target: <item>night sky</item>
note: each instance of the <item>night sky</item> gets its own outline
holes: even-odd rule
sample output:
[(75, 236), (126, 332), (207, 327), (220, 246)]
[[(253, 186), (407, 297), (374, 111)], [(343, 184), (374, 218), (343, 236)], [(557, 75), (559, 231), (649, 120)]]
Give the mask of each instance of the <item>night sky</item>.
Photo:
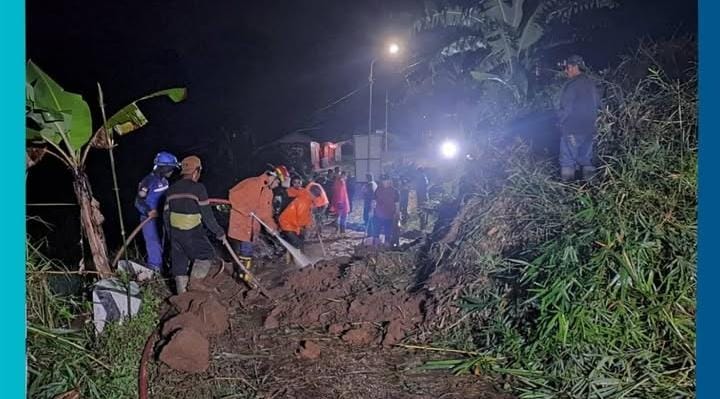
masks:
[[(136, 183), (150, 170), (153, 155), (160, 150), (175, 151), (179, 157), (195, 152), (207, 162), (206, 182), (211, 195), (224, 195), (233, 182), (244, 176), (225, 176), (215, 156), (225, 134), (248, 132), (257, 146), (288, 132), (322, 124), (310, 133), (326, 139), (344, 138), (367, 129), (367, 88), (323, 114), (312, 112), (367, 83), (369, 61), (380, 51), (387, 36), (404, 37), (413, 18), (423, 10), (422, 0), (366, 0), (360, 1), (322, 0), (261, 2), (189, 0), (165, 1), (27, 0), (27, 55), (66, 89), (83, 95), (95, 113), (97, 108), (96, 82), (101, 82), (110, 112), (151, 91), (174, 86), (187, 86), (189, 98), (181, 105), (162, 100), (140, 104), (151, 123), (146, 127), (120, 140), (117, 156), (127, 223), (134, 224), (131, 204)], [(619, 55), (633, 47), (641, 36), (662, 37), (692, 33), (697, 29), (697, 4), (691, 1), (625, 0), (620, 8), (599, 15), (588, 41), (577, 50), (594, 66), (612, 65)], [(73, 201), (71, 186), (52, 161), (45, 161), (28, 175), (28, 202)], [(91, 181), (108, 219), (106, 230), (114, 230), (114, 208), (106, 153), (96, 150), (88, 167)], [(393, 87), (396, 102), (401, 98), (402, 77), (392, 65), (378, 68), (376, 127), (382, 125), (382, 96), (385, 87)], [(398, 114), (391, 127), (400, 133), (414, 125)], [(410, 58), (423, 51), (421, 44), (413, 43)], [(65, 230), (77, 223), (66, 221)], [(101, 116), (93, 115), (96, 127)], [(107, 231), (111, 241), (117, 234)]]

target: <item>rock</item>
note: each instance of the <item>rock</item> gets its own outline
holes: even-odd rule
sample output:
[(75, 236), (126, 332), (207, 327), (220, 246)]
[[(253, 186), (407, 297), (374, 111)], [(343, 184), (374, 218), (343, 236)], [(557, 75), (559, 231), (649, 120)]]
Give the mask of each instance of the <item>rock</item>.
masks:
[(393, 320), (388, 324), (385, 335), (382, 342), (382, 346), (391, 346), (396, 344), (402, 340), (405, 335), (405, 328), (401, 322), (396, 320)]
[(162, 350), (159, 357), (161, 361), (173, 369), (190, 373), (197, 373), (206, 371), (209, 366), (209, 342), (201, 333), (189, 328), (183, 328), (175, 333), (171, 338), (169, 342)]
[(222, 334), (229, 326), (227, 309), (213, 296), (205, 296), (204, 298), (191, 300), (187, 304), (183, 303), (177, 304), (176, 307), (187, 308), (187, 310), (165, 322), (161, 333), (166, 336), (176, 330), (188, 327), (206, 336), (214, 336)]
[(348, 331), (341, 338), (342, 340), (351, 345), (356, 345), (358, 346), (371, 344), (377, 338), (375, 334), (375, 329), (371, 326), (367, 325), (362, 327)]
[(344, 323), (333, 323), (335, 324), (331, 324), (328, 328), (328, 333), (336, 335), (340, 334), (345, 331), (348, 327), (348, 325)]
[(311, 341), (302, 341), (299, 347), (294, 353), (300, 358), (309, 359), (317, 359), (320, 355), (321, 351), (319, 345)]

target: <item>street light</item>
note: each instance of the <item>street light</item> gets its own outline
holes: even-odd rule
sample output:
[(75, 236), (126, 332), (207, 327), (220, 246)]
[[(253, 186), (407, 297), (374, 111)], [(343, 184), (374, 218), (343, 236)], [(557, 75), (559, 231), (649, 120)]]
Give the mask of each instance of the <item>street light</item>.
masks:
[[(370, 143), (372, 131), (372, 105), (373, 99), (374, 69), (374, 65), (378, 58), (376, 57), (372, 59), (370, 66), (369, 83), (369, 105), (368, 128), (368, 168), (369, 170), (370, 147)], [(397, 43), (393, 42), (388, 45), (387, 49), (388, 53), (392, 56), (396, 56), (400, 51), (400, 47)], [(386, 122), (385, 136), (385, 148), (387, 151), (387, 124)], [(386, 120), (387, 122), (387, 96), (386, 94)]]
[(457, 143), (453, 141), (449, 140), (445, 140), (441, 145), (440, 149), (441, 153), (444, 157), (448, 159), (453, 158), (457, 155), (459, 149)]

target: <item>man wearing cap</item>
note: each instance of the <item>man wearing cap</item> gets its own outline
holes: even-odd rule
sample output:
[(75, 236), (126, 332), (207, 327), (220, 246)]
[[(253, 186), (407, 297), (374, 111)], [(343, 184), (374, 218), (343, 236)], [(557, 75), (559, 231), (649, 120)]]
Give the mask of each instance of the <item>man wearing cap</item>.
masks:
[(171, 237), (171, 244), (172, 273), (175, 278), (177, 293), (185, 292), (188, 281), (188, 265), (193, 261), (190, 277), (200, 279), (204, 278), (208, 273), (213, 262), (216, 258), (215, 251), (206, 234), (203, 225), (214, 234), (219, 241), (226, 241), (225, 233), (216, 220), (211, 209), (207, 192), (205, 186), (198, 182), (202, 169), (201, 160), (195, 156), (190, 156), (183, 159), (181, 163), (181, 172), (182, 178), (168, 189), (164, 215), (165, 222)]
[[(289, 171), (283, 166), (279, 166), (256, 177), (251, 177), (243, 180), (229, 190), (229, 199), (232, 208), (230, 214), (228, 233), (231, 246), (245, 266), (249, 270), (252, 264), (253, 244), (260, 232), (261, 226), (251, 214), (255, 215), (276, 232), (278, 227), (273, 217), (273, 190), (280, 184), (289, 185), (290, 181)], [(250, 278), (243, 276), (246, 281)]]
[(577, 169), (581, 168), (583, 179), (587, 180), (594, 174), (595, 168), (592, 163), (593, 153), (593, 143), (596, 133), (595, 124), (601, 104), (600, 94), (594, 82), (584, 73), (585, 65), (581, 56), (574, 55), (569, 57), (563, 64), (565, 75), (570, 79), (564, 86), (561, 94), (558, 115), (558, 124), (561, 131), (561, 138), (559, 156), (562, 180), (568, 181), (574, 178)]
[[(140, 222), (143, 223), (142, 231), (145, 242), (147, 254), (147, 266), (156, 273), (160, 273), (162, 268), (163, 256), (163, 248), (160, 237), (156, 218), (165, 194), (169, 186), (168, 179), (179, 166), (177, 159), (174, 155), (167, 152), (161, 152), (156, 155), (152, 172), (143, 178), (143, 180), (139, 183), (134, 205), (140, 214)], [(145, 222), (149, 218), (152, 220)]]

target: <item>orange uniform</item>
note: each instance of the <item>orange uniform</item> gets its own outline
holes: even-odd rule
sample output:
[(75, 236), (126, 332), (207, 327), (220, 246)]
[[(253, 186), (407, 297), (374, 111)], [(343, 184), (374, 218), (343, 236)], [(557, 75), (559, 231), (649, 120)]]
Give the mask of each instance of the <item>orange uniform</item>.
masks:
[(290, 198), (294, 198), (298, 196), (302, 191), (308, 191), (313, 186), (319, 187), (321, 194), (313, 200), (313, 204), (315, 208), (319, 208), (328, 205), (329, 201), (324, 189), (321, 185), (315, 182), (312, 182), (307, 184), (306, 188), (298, 188), (292, 187), (287, 189), (287, 193)]
[(281, 230), (287, 232), (292, 232), (299, 235), (303, 229), (313, 224), (312, 211), (314, 204), (313, 198), (309, 191), (304, 189), (297, 190), (295, 198), (279, 216), (279, 222)]
[(229, 193), (229, 198), (232, 208), (229, 221), (228, 236), (236, 240), (251, 242), (255, 240), (261, 229), (261, 225), (249, 214), (252, 212), (271, 228), (277, 231), (277, 225), (273, 218), (273, 210), (272, 205), (273, 193), (268, 184), (273, 177), (263, 174), (259, 176), (248, 178), (240, 182), (232, 188)]

